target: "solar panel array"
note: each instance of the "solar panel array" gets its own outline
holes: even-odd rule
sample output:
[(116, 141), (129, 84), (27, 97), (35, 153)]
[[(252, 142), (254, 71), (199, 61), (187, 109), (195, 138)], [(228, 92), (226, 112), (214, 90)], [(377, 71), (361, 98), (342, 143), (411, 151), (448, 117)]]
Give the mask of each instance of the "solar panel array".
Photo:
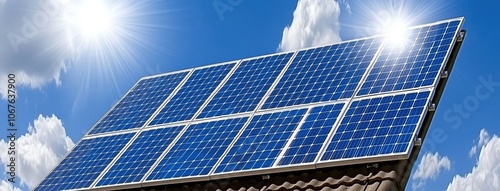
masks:
[(143, 78), (102, 118), (61, 162), (34, 190), (104, 190), (165, 184), (288, 171), (292, 169), (304, 169), (407, 158), (412, 148), (414, 139), (422, 124), (440, 78), (449, 57), (462, 23), (462, 17), (411, 28), (406, 31), (407, 37), (403, 42), (397, 45), (389, 43), (389, 37), (377, 36), (291, 52), (274, 54)]

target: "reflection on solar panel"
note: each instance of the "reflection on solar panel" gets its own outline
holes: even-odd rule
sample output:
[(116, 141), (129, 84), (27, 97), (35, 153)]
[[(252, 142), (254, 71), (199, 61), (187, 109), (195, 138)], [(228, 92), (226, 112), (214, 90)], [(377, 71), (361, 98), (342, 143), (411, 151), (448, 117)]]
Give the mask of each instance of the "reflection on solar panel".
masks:
[(436, 91), (437, 86), (443, 87), (445, 81), (441, 81), (441, 74), (446, 70), (452, 50), (456, 45), (463, 18), (457, 18), (411, 28), (407, 30), (407, 39), (399, 45), (388, 43), (387, 37), (379, 36), (349, 41), (291, 52), (274, 54), (144, 78), (137, 83), (113, 109), (100, 120), (71, 152), (34, 190), (62, 190), (66, 189), (111, 190), (196, 181), (206, 181), (224, 178), (328, 167), (342, 165), (407, 159), (413, 148), (416, 136), (432, 115), (427, 115), (432, 100), (438, 99), (442, 89)]
[(292, 53), (286, 53), (243, 61), (228, 81), (205, 108), (199, 117), (201, 118), (217, 116), (230, 114), (250, 111), (254, 110), (269, 88), (283, 69), (292, 56)]
[(216, 173), (262, 168), (271, 167), (294, 130), (298, 126), (306, 111), (305, 109), (286, 111), (255, 116), (232, 147), (215, 172)]
[(228, 147), (231, 142), (247, 120), (247, 116), (243, 118), (239, 118), (202, 123), (189, 126), (187, 130), (173, 147), (156, 167), (148, 178), (148, 180), (156, 180), (170, 178), (196, 176), (203, 175), (207, 175), (213, 167), (219, 158)]
[(307, 163), (313, 162), (330, 132), (340, 114), (344, 104), (340, 103), (341, 104), (328, 105), (313, 107), (297, 134), (292, 141), (291, 144), (278, 165), (285, 165)]
[(187, 74), (187, 72), (183, 72), (181, 73), (176, 73), (169, 75), (141, 80), (107, 115), (91, 130), (89, 134), (94, 134), (142, 127), (144, 124), (179, 84)]
[(451, 44), (456, 36), (457, 29), (459, 26), (460, 21), (455, 21), (408, 30), (408, 40), (404, 46), (384, 46), (381, 53), (367, 79), (357, 95), (362, 95), (406, 89), (419, 87), (433, 85), (436, 80), (446, 58)]
[(152, 130), (142, 132), (120, 157), (107, 172), (97, 185), (97, 186), (101, 186), (124, 183), (139, 182), (156, 160), (170, 144), (184, 126), (177, 126), (175, 127), (171, 127)]
[(305, 50), (299, 51), (296, 57), (291, 64), (290, 68), (285, 74), (276, 87), (270, 97), (263, 106), (265, 109), (309, 103), (342, 99), (352, 97), (354, 91), (373, 58), (382, 41), (381, 37), (362, 40)]
[(189, 79), (176, 94), (167, 104), (149, 125), (153, 125), (186, 120), (190, 120), (208, 97), (214, 90), (234, 66), (234, 64), (227, 64), (219, 66), (199, 69), (195, 71)]

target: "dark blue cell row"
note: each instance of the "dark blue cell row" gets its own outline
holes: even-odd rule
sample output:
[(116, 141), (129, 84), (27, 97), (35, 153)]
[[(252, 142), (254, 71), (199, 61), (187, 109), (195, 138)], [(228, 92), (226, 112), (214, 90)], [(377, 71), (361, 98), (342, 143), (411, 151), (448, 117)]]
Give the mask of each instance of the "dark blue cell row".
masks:
[(425, 90), (425, 92), (409, 93), (354, 101), (343, 118), (327, 148), (321, 160), (326, 161), (340, 159), (348, 159), (398, 153), (405, 153), (409, 146), (412, 138), (419, 124), (419, 120), (425, 116), (426, 110), (426, 106), (429, 102), (430, 92)]

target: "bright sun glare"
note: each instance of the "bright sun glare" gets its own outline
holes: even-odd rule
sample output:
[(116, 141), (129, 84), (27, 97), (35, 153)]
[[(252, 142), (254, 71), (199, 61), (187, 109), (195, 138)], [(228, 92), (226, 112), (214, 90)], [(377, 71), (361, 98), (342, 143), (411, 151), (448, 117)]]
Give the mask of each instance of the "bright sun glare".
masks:
[(104, 33), (111, 32), (112, 24), (113, 14), (109, 8), (101, 1), (97, 0), (87, 0), (82, 2), (79, 6), (75, 8), (74, 23), (84, 37), (93, 37), (102, 36)]
[(404, 45), (406, 42), (408, 37), (407, 36), (407, 26), (404, 22), (400, 20), (395, 19), (388, 22), (385, 27), (384, 25), (386, 38), (391, 44), (400, 45)]

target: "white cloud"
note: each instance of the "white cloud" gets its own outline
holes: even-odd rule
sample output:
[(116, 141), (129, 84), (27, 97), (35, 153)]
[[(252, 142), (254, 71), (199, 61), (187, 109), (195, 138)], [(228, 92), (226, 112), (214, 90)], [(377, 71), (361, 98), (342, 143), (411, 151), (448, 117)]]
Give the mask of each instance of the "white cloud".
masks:
[(9, 182), (4, 180), (3, 179), (0, 183), (0, 190), (3, 191), (22, 191), (21, 189), (14, 186)]
[(338, 2), (334, 0), (299, 0), (296, 8), (293, 14), (293, 20), (290, 26), (286, 27), (283, 32), (282, 40), (279, 46), (279, 51), (284, 51), (295, 50), (308, 47), (322, 45), (341, 41), (339, 34), (340, 28), (339, 24), (340, 6)]
[(437, 152), (433, 154), (431, 153), (425, 153), (420, 162), (415, 173), (413, 175), (411, 179), (416, 180), (413, 185), (414, 190), (421, 187), (425, 185), (425, 181), (429, 179), (436, 179), (439, 175), (439, 174), (443, 169), (446, 170), (450, 170), (451, 166), (451, 162), (447, 156), (440, 156)]
[[(28, 126), (28, 132), (17, 139), (16, 144), (16, 164), (17, 168), (16, 176), (20, 179), (22, 184), (27, 185), (31, 190), (59, 161), (74, 145), (73, 141), (68, 137), (61, 121), (54, 115), (47, 117), (40, 115), (36, 120), (35, 118), (33, 125)], [(0, 153), (7, 153), (8, 143), (4, 140), (0, 140)], [(9, 162), (9, 156), (5, 155), (1, 155), (0, 159), (4, 166)]]
[[(71, 40), (68, 35), (68, 28), (63, 18), (63, 0), (11, 0), (2, 2), (2, 6), (0, 9), (0, 31), (0, 63), (0, 84), (5, 84), (7, 74), (11, 72), (17, 74), (17, 86), (27, 86), (33, 88), (41, 88), (45, 83), (54, 82), (59, 85), (61, 73), (67, 68), (67, 60), (71, 59), (73, 49)], [(5, 99), (6, 85), (0, 85), (0, 95)]]
[(479, 149), (488, 142), (489, 142), (491, 138), (487, 131), (484, 129), (483, 128), (480, 132), (477, 144), (473, 146), (469, 152), (469, 156), (472, 157), (477, 154), (477, 150)]
[(482, 129), (480, 136), (483, 135), (483, 141), (486, 141), (483, 146), (481, 146), (479, 157), (477, 164), (473, 167), (471, 172), (463, 176), (457, 175), (453, 178), (452, 182), (447, 186), (447, 191), (465, 191), (488, 190), (500, 190), (500, 138), (496, 135), (492, 135), (494, 136), (488, 139), (487, 133), (483, 134), (483, 130)]

